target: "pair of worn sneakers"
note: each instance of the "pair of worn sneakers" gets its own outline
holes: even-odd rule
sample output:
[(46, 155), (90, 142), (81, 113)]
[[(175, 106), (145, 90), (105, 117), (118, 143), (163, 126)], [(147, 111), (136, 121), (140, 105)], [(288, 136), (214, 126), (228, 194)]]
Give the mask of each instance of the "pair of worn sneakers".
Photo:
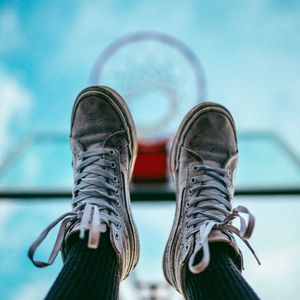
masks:
[[(43, 267), (51, 264), (60, 250), (64, 259), (70, 250), (72, 237), (83, 237), (88, 233), (88, 248), (101, 248), (101, 234), (109, 230), (111, 244), (117, 254), (122, 280), (126, 277), (137, 263), (139, 255), (139, 244), (137, 232), (132, 216), (130, 198), (129, 185), (137, 152), (137, 141), (135, 125), (125, 102), (120, 95), (108, 87), (93, 86), (85, 89), (78, 95), (73, 108), (71, 124), (70, 142), (73, 154), (74, 186), (72, 204), (72, 211), (64, 214), (47, 227), (29, 249), (29, 257), (36, 266)], [(238, 155), (237, 140), (234, 122), (228, 110), (219, 104), (207, 102), (196, 106), (184, 118), (175, 137), (171, 152), (171, 168), (176, 191), (176, 212), (170, 236), (164, 254), (163, 268), (166, 280), (184, 295), (184, 280), (187, 269), (196, 274), (204, 271), (209, 264), (210, 258), (209, 243), (219, 242), (228, 244), (232, 249), (232, 259), (240, 270), (243, 266), (242, 256), (233, 236), (234, 233), (243, 240), (252, 250), (247, 241), (253, 230), (254, 218), (247, 209), (241, 206), (233, 209), (232, 204), (234, 189), (234, 179)], [(51, 229), (62, 221), (53, 250), (47, 262), (34, 260), (35, 251)], [(234, 218), (240, 218), (240, 229), (231, 224)], [(247, 224), (239, 213), (244, 213), (249, 215)]]

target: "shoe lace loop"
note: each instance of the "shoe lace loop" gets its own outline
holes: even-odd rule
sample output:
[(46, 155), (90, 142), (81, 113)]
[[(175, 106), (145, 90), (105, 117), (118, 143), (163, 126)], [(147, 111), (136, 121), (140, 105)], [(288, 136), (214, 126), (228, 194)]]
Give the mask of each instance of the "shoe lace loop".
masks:
[[(99, 244), (101, 232), (105, 232), (108, 226), (112, 223), (118, 228), (120, 223), (117, 218), (118, 214), (115, 205), (119, 205), (117, 184), (118, 182), (117, 177), (114, 171), (116, 164), (109, 156), (114, 156), (115, 151), (107, 148), (103, 148), (98, 150), (88, 151), (80, 153), (77, 158), (77, 163), (74, 170), (74, 185), (72, 205), (73, 209), (69, 212), (62, 215), (46, 227), (29, 249), (28, 255), (35, 266), (44, 267), (53, 263), (63, 243), (65, 235), (69, 228), (80, 222), (79, 233), (79, 237), (83, 239), (87, 230), (89, 231), (88, 248), (97, 248)], [(47, 236), (50, 231), (60, 222), (61, 223), (53, 249), (47, 262), (38, 261), (34, 259), (34, 255), (37, 249)]]
[[(239, 206), (232, 210), (231, 200), (232, 194), (230, 182), (228, 178), (228, 170), (220, 168), (215, 168), (205, 165), (194, 165), (193, 169), (196, 174), (193, 177), (192, 185), (188, 192), (191, 197), (187, 210), (186, 239), (194, 235), (199, 236), (196, 240), (194, 249), (189, 261), (189, 269), (194, 273), (199, 273), (207, 267), (210, 258), (209, 254), (208, 237), (213, 229), (217, 229), (223, 232), (228, 231), (237, 235), (247, 246), (253, 254), (259, 264), (260, 262), (251, 246), (247, 241), (250, 237), (252, 233), (255, 221), (254, 217), (246, 207)], [(240, 222), (240, 228), (235, 227), (231, 222), (237, 217)], [(196, 263), (196, 256), (202, 249), (203, 254), (200, 261)], [(248, 222), (239, 214), (243, 213), (248, 215)]]

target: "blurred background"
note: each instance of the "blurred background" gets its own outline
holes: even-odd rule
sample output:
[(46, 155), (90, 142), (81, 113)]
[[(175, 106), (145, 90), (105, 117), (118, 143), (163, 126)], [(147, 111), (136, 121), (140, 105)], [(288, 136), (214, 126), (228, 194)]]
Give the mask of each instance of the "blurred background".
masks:
[[(134, 74), (122, 75), (113, 81), (121, 71), (107, 67), (107, 77), (92, 76), (99, 71), (99, 57), (118, 39), (139, 32), (155, 32), (173, 38), (197, 58), (197, 67), (202, 79), (199, 97), (194, 67), (179, 51), (174, 54), (181, 58), (182, 69), (173, 70), (175, 58), (164, 59), (174, 50), (154, 48), (149, 51), (158, 62), (158, 67), (154, 69), (155, 76), (173, 88), (185, 80), (185, 88), (178, 94), (176, 115), (180, 116), (199, 101), (206, 99), (222, 103), (232, 112), (239, 134), (240, 162), (237, 178), (236, 204), (246, 205), (258, 219), (251, 243), (263, 264), (258, 266), (248, 250), (244, 249), (246, 269), (244, 275), (262, 299), (295, 299), (299, 296), (300, 260), (300, 243), (297, 235), (300, 224), (300, 123), (299, 119), (300, 103), (300, 3), (292, 0), (222, 1), (133, 1), (128, 0), (110, 1), (11, 1), (0, 1), (0, 271), (0, 299), (40, 299), (45, 296), (62, 265), (60, 258), (49, 269), (35, 269), (26, 257), (28, 247), (42, 229), (56, 217), (70, 209), (70, 198), (50, 197), (61, 192), (70, 192), (72, 187), (71, 157), (68, 144), (70, 112), (76, 95), (89, 84), (100, 82), (118, 89), (124, 95), (129, 84), (137, 84), (140, 75), (144, 84), (154, 86), (151, 74), (143, 77), (150, 65), (144, 63), (149, 56), (142, 56), (146, 48), (138, 45), (138, 60), (126, 59), (126, 72), (133, 65), (144, 64)], [(181, 299), (164, 281), (161, 268), (162, 254), (170, 230), (175, 207), (175, 201), (139, 201), (135, 199), (133, 210), (141, 238), (141, 258), (137, 269), (121, 286), (121, 299), (149, 299), (151, 293), (157, 294), (152, 299)], [(134, 118), (141, 122), (147, 117), (148, 105), (154, 99), (145, 97), (145, 104), (133, 106)], [(45, 259), (51, 248), (55, 234), (53, 233), (38, 253)], [(167, 127), (166, 134), (171, 135), (180, 121), (175, 118)], [(48, 198), (29, 197), (36, 192), (48, 193)], [(152, 113), (160, 112), (157, 105), (151, 105)]]

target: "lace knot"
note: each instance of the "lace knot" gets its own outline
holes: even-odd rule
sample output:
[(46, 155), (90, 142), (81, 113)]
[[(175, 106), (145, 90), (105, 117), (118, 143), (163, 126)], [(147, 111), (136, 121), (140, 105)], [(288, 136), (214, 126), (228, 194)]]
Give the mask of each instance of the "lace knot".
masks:
[[(189, 260), (189, 268), (191, 272), (198, 273), (204, 270), (208, 265), (210, 259), (208, 242), (210, 234), (214, 230), (219, 230), (222, 232), (229, 232), (238, 236), (247, 246), (253, 254), (260, 265), (260, 262), (251, 246), (247, 241), (250, 237), (252, 233), (254, 225), (254, 216), (250, 213), (248, 209), (242, 206), (232, 209), (231, 202), (232, 194), (229, 188), (230, 184), (228, 177), (228, 171), (220, 168), (214, 168), (204, 165), (197, 165), (193, 167), (194, 172), (203, 171), (193, 175), (194, 180), (192, 189), (191, 187), (192, 195), (189, 203), (187, 215), (191, 218), (187, 221), (187, 228), (186, 239), (193, 235), (195, 238), (195, 243), (193, 252)], [(234, 218), (240, 219), (240, 229), (231, 224)], [(202, 250), (202, 257), (200, 261), (195, 264), (196, 255)], [(248, 224), (240, 213), (248, 214)]]

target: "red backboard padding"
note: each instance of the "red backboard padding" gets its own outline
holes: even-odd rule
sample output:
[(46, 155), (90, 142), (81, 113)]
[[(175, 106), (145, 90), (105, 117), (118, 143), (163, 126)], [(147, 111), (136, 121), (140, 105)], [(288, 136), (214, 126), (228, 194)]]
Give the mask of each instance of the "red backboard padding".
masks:
[(167, 181), (167, 167), (168, 169), (167, 162), (167, 140), (163, 140), (152, 144), (147, 144), (139, 143), (138, 154), (134, 170), (133, 177), (133, 181), (138, 182), (156, 182)]

